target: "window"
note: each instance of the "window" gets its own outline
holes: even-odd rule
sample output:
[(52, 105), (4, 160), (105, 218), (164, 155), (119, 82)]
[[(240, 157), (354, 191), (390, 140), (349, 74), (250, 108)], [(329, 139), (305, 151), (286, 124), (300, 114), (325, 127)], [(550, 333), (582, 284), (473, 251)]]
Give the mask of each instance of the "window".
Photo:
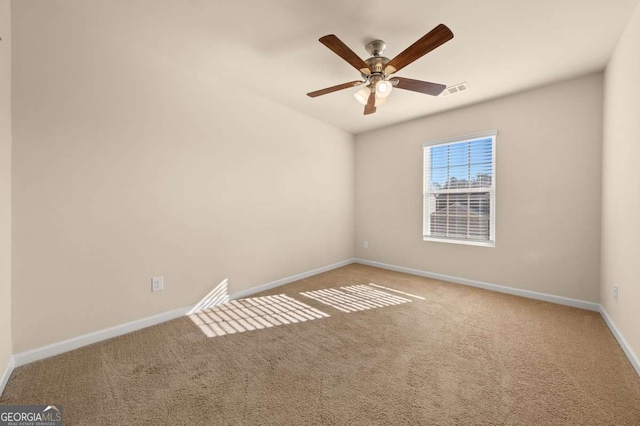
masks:
[(428, 241), (440, 241), (493, 247), (495, 243), (495, 143), (497, 132), (493, 131), (469, 136), (425, 143), (423, 147), (424, 155), (424, 208), (423, 215), (424, 223), (423, 240)]

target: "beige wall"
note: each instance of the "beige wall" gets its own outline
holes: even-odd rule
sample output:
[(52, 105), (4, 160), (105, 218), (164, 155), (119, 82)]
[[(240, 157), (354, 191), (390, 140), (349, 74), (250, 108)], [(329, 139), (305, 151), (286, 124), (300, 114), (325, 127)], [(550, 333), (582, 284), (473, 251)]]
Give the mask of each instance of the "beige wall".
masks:
[(11, 38), (10, 5), (9, 0), (0, 0), (0, 62), (0, 377), (3, 374), (12, 353), (11, 330), (11, 64)]
[[(599, 300), (600, 211), (603, 74), (595, 74), (360, 135), (356, 139), (356, 255), (360, 258), (452, 276), (595, 302)], [(491, 248), (422, 241), (422, 142), (498, 129), (496, 164), (496, 248)], [(369, 250), (363, 248), (363, 240), (369, 241)]]
[[(638, 259), (640, 236), (640, 175), (638, 171), (640, 158), (640, 5), (636, 10), (607, 67), (605, 75), (605, 106), (603, 164), (602, 249), (602, 269), (601, 302), (636, 354), (640, 354), (640, 263)], [(617, 303), (613, 298), (613, 285), (619, 286), (619, 295)]]
[[(93, 31), (98, 23), (78, 19), (55, 8), (60, 2), (15, 2), (13, 6), (14, 40), (14, 123), (14, 249), (13, 318), (14, 352), (19, 352), (195, 303), (226, 277), (232, 293), (353, 257), (354, 223), (354, 141), (351, 135), (214, 79), (219, 76), (204, 75), (136, 44), (136, 35)], [(165, 277), (165, 292), (151, 294), (150, 278), (159, 274)]]

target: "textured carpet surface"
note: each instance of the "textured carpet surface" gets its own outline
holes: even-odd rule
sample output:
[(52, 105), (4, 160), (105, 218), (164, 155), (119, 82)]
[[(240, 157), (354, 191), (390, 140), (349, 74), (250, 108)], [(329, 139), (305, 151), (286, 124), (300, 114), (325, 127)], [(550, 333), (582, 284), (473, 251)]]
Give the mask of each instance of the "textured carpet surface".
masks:
[[(260, 294), (285, 294), (331, 315), (326, 318), (218, 337), (206, 337), (188, 316), (15, 369), (1, 399), (0, 404), (62, 404), (67, 425), (186, 425), (253, 424), (294, 425), (302, 424), (357, 425), (389, 424), (460, 425), (640, 425), (640, 380), (599, 314), (581, 310), (354, 264)], [(421, 296), (426, 300), (412, 299), (411, 303), (346, 313), (298, 294), (304, 291), (372, 282)]]

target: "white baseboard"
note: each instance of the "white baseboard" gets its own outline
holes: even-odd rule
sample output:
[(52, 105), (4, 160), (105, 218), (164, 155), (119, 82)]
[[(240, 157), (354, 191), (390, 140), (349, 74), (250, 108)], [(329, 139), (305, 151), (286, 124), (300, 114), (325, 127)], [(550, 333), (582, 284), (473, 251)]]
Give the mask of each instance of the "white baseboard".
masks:
[[(236, 299), (245, 297), (315, 275), (355, 263), (391, 270), (494, 291), (524, 297), (600, 312), (608, 326), (638, 374), (640, 375), (640, 361), (604, 309), (600, 304), (558, 296), (472, 280), (460, 278), (362, 259), (350, 259), (281, 279), (231, 294), (229, 299)], [(178, 309), (84, 335), (42, 347), (16, 354), (10, 358), (9, 362), (0, 380), (0, 396), (13, 370), (13, 369), (27, 364), (95, 343), (165, 322), (186, 315), (193, 306)]]
[(483, 282), (424, 271), (416, 269), (387, 264), (363, 259), (355, 259), (355, 262), (366, 265), (410, 274), (465, 285), (508, 294), (574, 307), (599, 312), (601, 306), (597, 303), (591, 302), (543, 293)]
[(165, 322), (186, 315), (192, 308), (191, 306), (174, 310), (149, 317), (116, 326), (94, 332), (38, 348), (20, 353), (14, 355), (15, 363), (15, 367), (19, 367), (29, 363), (47, 358), (85, 346), (145, 328)]
[(639, 376), (640, 376), (640, 359), (634, 352), (624, 337), (618, 329), (615, 324), (606, 311), (602, 305), (600, 305), (600, 312), (607, 325), (627, 357)]
[(15, 367), (15, 361), (13, 356), (10, 356), (9, 359), (8, 363), (1, 377), (0, 378), (0, 395), (1, 397), (3, 393), (6, 385)]
[(354, 262), (361, 264), (410, 274), (460, 284), (523, 297), (579, 308), (592, 311), (599, 312), (637, 373), (640, 377), (640, 359), (634, 352), (605, 310), (601, 304), (542, 293), (493, 284), (428, 272), (410, 268), (393, 265), (357, 258)]
[(355, 262), (355, 259), (348, 259), (343, 261), (305, 272), (284, 278), (258, 286), (236, 292), (230, 295), (230, 300), (247, 297), (260, 292), (268, 290), (306, 278), (351, 264)]
[[(101, 330), (42, 347), (20, 353), (14, 355), (15, 367), (19, 367), (30, 363), (57, 355), (85, 346), (155, 325), (186, 315), (192, 310), (194, 306), (189, 306), (109, 328)], [(241, 298), (315, 275), (353, 263), (354, 259), (347, 260), (305, 272), (231, 294), (230, 299)]]

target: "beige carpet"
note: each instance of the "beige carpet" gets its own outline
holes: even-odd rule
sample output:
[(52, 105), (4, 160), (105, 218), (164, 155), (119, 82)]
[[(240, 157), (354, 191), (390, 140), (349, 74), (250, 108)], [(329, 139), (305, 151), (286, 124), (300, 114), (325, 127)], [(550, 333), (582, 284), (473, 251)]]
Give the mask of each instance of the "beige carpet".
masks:
[[(327, 318), (208, 339), (188, 317), (183, 318), (15, 369), (0, 403), (63, 404), (67, 425), (112, 425), (323, 424), (528, 425), (640, 425), (640, 380), (603, 321), (597, 313), (356, 265), (352, 265), (260, 294), (285, 294), (331, 315)], [(346, 313), (298, 294), (303, 291), (367, 283), (371, 282), (422, 296), (427, 300)]]

